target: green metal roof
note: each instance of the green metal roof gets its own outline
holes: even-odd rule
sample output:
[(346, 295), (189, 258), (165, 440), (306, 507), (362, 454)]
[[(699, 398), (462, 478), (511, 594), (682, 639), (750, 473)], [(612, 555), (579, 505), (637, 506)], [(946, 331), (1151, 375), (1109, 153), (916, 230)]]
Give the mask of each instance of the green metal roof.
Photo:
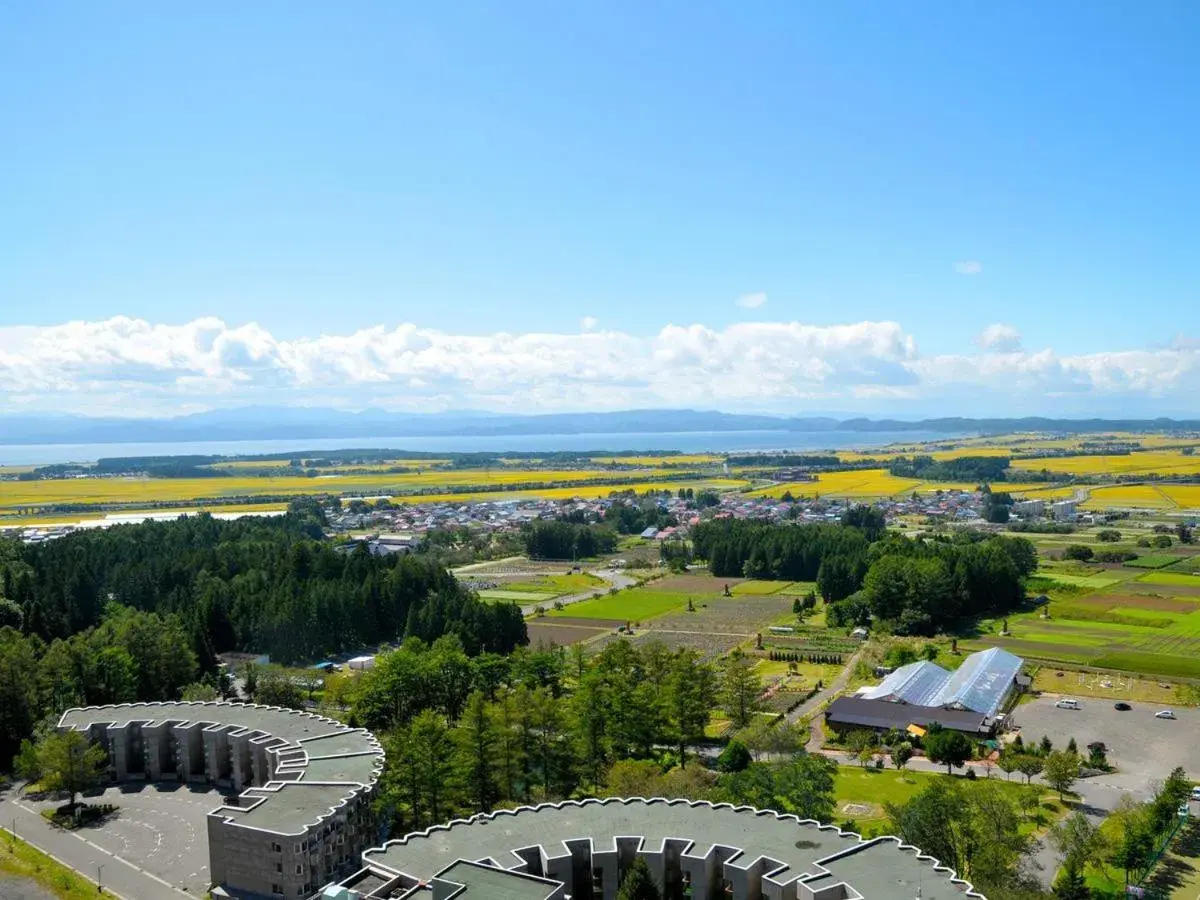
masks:
[(824, 885), (845, 882), (870, 900), (912, 900), (920, 884), (922, 900), (956, 900), (971, 895), (967, 884), (953, 879), (953, 873), (891, 838), (863, 841), (858, 835), (770, 811), (682, 800), (613, 798), (549, 804), (477, 816), (409, 835), (363, 853), (365, 864), (426, 882), (457, 860), (493, 861), (502, 868), (515, 868), (523, 864), (515, 849), (540, 845), (549, 857), (570, 855), (566, 842), (591, 839), (594, 851), (615, 850), (617, 837), (640, 837), (642, 850), (658, 850), (668, 838), (691, 842), (686, 854), (703, 858), (714, 845), (740, 849), (725, 865), (741, 868), (763, 857), (778, 864), (767, 868), (773, 881), (787, 884), (794, 881)]
[(450, 894), (453, 899), (488, 900), (547, 900), (558, 886), (557, 882), (486, 866), (460, 861), (438, 874), (437, 880), (463, 886), (463, 890)]
[(383, 765), (383, 750), (372, 734), (315, 714), (276, 707), (220, 702), (165, 702), (124, 704), (70, 709), (60, 718), (59, 727), (85, 730), (95, 724), (123, 725), (130, 722), (200, 724), (206, 729), (228, 727), (281, 739), (285, 743), (273, 748), (281, 753), (276, 782), (249, 789), (241, 795), (241, 807), (222, 806), (210, 814), (226, 817), (240, 825), (286, 835), (299, 835), (357, 794), (376, 783)]

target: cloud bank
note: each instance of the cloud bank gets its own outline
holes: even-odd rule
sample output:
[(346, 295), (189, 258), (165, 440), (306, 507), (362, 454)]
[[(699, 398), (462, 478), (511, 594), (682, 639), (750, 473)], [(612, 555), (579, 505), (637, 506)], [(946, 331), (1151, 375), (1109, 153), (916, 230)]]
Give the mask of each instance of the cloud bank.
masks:
[(159, 415), (252, 404), (327, 406), (431, 411), (468, 408), (512, 412), (688, 407), (795, 414), (823, 410), (852, 410), (878, 415), (922, 415), (934, 410), (965, 415), (1103, 413), (1119, 408), (1141, 411), (1187, 409), (1200, 386), (1200, 346), (1186, 340), (1151, 349), (1060, 355), (1051, 350), (1025, 351), (1015, 327), (997, 324), (984, 329), (970, 353), (922, 356), (916, 338), (895, 321), (872, 321), (826, 326), (789, 322), (742, 322), (722, 328), (669, 324), (649, 337), (595, 327), (590, 321), (580, 333), (453, 334), (412, 324), (372, 327), (348, 334), (281, 340), (256, 323), (234, 325), (209, 317), (178, 325), (115, 317), (105, 321), (0, 328), (0, 411)]
[(748, 309), (756, 309), (764, 306), (767, 302), (768, 298), (766, 292), (755, 292), (740, 296), (736, 301), (737, 306)]

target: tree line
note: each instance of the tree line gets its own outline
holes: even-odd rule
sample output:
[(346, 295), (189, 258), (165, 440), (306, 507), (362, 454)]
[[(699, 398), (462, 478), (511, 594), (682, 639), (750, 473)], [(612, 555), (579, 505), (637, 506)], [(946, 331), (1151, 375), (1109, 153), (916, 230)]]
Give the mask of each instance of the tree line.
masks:
[(43, 731), (67, 708), (84, 705), (177, 699), (186, 685), (196, 680), (200, 665), (178, 616), (162, 617), (110, 602), (99, 624), (72, 635), (47, 642), (37, 635), (27, 635), (12, 627), (0, 627), (0, 771), (7, 770), (23, 741), (29, 740), (40, 727)]
[(558, 520), (538, 520), (523, 526), (522, 534), (527, 555), (533, 559), (566, 560), (577, 560), (615, 551), (617, 544), (617, 535), (611, 528)]
[(700, 523), (692, 529), (693, 552), (698, 558), (707, 559), (710, 572), (719, 577), (775, 578), (796, 581), (816, 581), (819, 590), (826, 600), (840, 600), (858, 588), (866, 570), (869, 541), (866, 532), (859, 527), (834, 525), (780, 525), (754, 520), (719, 519)]
[(910, 538), (894, 533), (870, 546), (870, 559), (860, 589), (829, 605), (827, 620), (831, 625), (850, 626), (874, 621), (875, 626), (898, 634), (930, 635), (961, 620), (1009, 611), (1024, 602), (1024, 580), (1037, 569), (1037, 555), (1033, 544), (1026, 539), (998, 536), (984, 537), (978, 533), (960, 532), (951, 539)]
[(983, 483), (1006, 480), (1011, 458), (1004, 456), (965, 456), (940, 461), (931, 456), (915, 455), (911, 457), (897, 457), (890, 461), (888, 469), (890, 474), (901, 477), (938, 481), (964, 481), (976, 483)]
[(255, 650), (285, 663), (413, 635), (428, 639), (454, 632), (471, 652), (508, 650), (527, 641), (524, 623), (515, 604), (484, 604), (435, 561), (417, 556), (374, 556), (361, 546), (349, 552), (321, 540), (322, 512), (312, 501), (295, 501), (288, 516), (220, 521), (206, 515), (81, 532), (31, 547), (13, 541), (0, 550), (0, 592), (22, 608), (25, 631), (48, 641), (68, 637), (98, 624), (109, 601), (179, 620), (204, 668), (211, 668), (216, 652)]
[[(580, 649), (535, 651), (522, 648), (509, 655), (485, 654), (469, 658), (453, 636), (433, 642), (406, 641), (399, 650), (378, 657), (375, 668), (350, 684), (340, 716), (376, 732), (388, 750), (382, 802), (397, 828), (419, 828), (458, 815), (514, 804), (559, 799), (621, 788), (621, 773), (678, 770), (705, 797), (717, 788), (716, 776), (693, 762), (689, 748), (704, 739), (705, 730), (718, 710), (756, 751), (797, 749), (801, 740), (792, 728), (757, 729), (763, 686), (750, 658), (735, 653), (718, 665), (707, 663), (692, 649), (671, 650), (657, 641), (638, 646), (623, 639), (609, 644), (591, 660)], [(725, 786), (744, 803), (748, 787), (734, 791), (733, 771)], [(832, 803), (808, 809), (830, 817)]]

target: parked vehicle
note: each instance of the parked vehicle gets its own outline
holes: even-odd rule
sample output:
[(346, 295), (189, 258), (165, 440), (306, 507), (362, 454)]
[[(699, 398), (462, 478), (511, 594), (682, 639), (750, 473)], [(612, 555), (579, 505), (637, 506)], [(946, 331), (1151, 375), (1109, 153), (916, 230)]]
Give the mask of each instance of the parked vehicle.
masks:
[(1176, 719), (1175, 713), (1171, 710), (1162, 710), (1154, 714), (1157, 719), (1168, 719), (1172, 720)]
[(1124, 702), (1118, 702), (1114, 704), (1114, 708), (1118, 711), (1128, 711), (1132, 709), (1131, 704)]
[(1081, 708), (1078, 700), (1073, 698), (1062, 698), (1055, 703), (1055, 708), (1062, 709), (1067, 709), (1078, 710)]

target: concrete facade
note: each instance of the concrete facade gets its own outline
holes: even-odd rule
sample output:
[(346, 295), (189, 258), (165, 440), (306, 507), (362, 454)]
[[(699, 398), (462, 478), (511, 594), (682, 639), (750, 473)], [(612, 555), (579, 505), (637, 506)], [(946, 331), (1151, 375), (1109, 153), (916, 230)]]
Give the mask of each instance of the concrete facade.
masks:
[(380, 838), (369, 808), (383, 762), (383, 751), (371, 733), (320, 716), (277, 707), (211, 702), (121, 704), (72, 709), (63, 714), (58, 727), (82, 731), (106, 748), (113, 781), (174, 781), (215, 785), (237, 793), (207, 816), (210, 875), (215, 886), (236, 897), (310, 897), (325, 884), (357, 869), (360, 853)]
[(908, 900), (957, 900), (982, 896), (936, 860), (892, 837), (867, 840), (835, 827), (766, 810), (697, 801), (635, 798), (608, 798), (548, 804), (475, 816), (411, 834), (363, 853), (364, 869), (321, 892), (329, 900), (375, 900), (379, 898), (427, 898), (431, 888), (434, 900), (615, 900), (622, 877), (637, 856), (645, 858), (667, 900)]

